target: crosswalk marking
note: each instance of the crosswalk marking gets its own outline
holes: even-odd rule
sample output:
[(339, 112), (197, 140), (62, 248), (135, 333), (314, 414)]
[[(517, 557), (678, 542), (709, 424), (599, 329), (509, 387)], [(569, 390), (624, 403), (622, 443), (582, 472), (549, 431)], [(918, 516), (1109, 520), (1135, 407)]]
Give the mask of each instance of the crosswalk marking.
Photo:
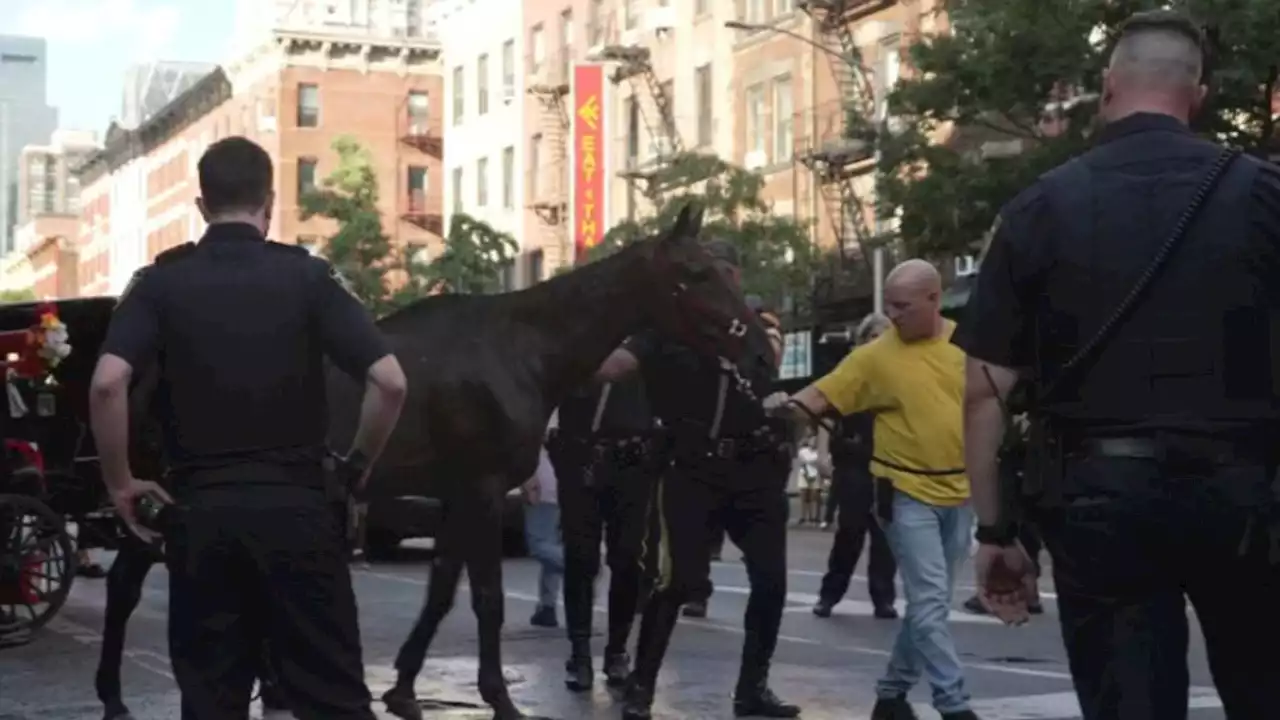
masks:
[[(994, 698), (985, 698), (972, 701), (971, 709), (984, 720), (1073, 720), (1083, 717), (1074, 692), (1061, 692), (1047, 694)], [(1222, 702), (1213, 688), (1192, 687), (1189, 696), (1189, 709), (1222, 709)], [(940, 720), (940, 714), (927, 704), (914, 703), (913, 706), (920, 720)], [(869, 720), (869, 715), (859, 715), (850, 720)]]
[[(835, 606), (833, 613), (840, 614), (871, 616), (875, 606), (869, 601), (857, 599), (845, 599)], [(788, 608), (788, 612), (807, 612), (820, 598), (815, 594), (796, 592), (787, 592), (787, 601), (803, 607)], [(953, 610), (950, 615), (951, 622), (996, 625), (1002, 624), (999, 620), (991, 616), (979, 615)], [(729, 586), (716, 584), (714, 591), (746, 596), (750, 591), (750, 587)], [(905, 603), (899, 600), (895, 605), (901, 614), (905, 609)]]

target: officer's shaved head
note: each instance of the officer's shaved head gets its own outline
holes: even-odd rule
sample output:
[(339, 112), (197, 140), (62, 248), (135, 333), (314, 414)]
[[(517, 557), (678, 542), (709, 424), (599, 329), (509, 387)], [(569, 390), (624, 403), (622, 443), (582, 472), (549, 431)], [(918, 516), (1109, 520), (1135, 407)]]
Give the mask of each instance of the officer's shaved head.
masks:
[(1123, 26), (1104, 78), (1103, 113), (1109, 122), (1137, 112), (1160, 112), (1187, 120), (1203, 100), (1205, 89), (1202, 84), (1204, 73), (1204, 41), (1199, 28), (1188, 18), (1176, 12), (1161, 10), (1134, 14)]
[(904, 341), (919, 340), (935, 336), (941, 326), (940, 310), (941, 288), (941, 275), (930, 262), (920, 259), (911, 259), (899, 264), (891, 270), (885, 281), (884, 300), (886, 313)]

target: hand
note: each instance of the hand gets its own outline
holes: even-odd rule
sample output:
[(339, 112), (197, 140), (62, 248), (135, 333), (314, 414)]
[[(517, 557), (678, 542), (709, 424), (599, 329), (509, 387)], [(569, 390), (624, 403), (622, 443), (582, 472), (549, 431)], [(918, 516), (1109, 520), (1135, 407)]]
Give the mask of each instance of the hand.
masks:
[(779, 391), (769, 395), (762, 401), (762, 405), (765, 411), (771, 414), (778, 415), (780, 409), (785, 407), (787, 402), (790, 398), (789, 394), (783, 391)]
[(1022, 625), (1030, 619), (1026, 581), (1029, 576), (1034, 576), (1034, 565), (1021, 544), (1016, 542), (1008, 547), (980, 543), (974, 562), (979, 598), (991, 614), (1009, 625)]
[(535, 477), (525, 482), (522, 486), (522, 491), (527, 504), (533, 505), (539, 502), (541, 494), (541, 488), (539, 479)]
[(118, 489), (113, 489), (110, 493), (116, 515), (131, 532), (148, 544), (153, 543), (159, 538), (159, 534), (140, 525), (137, 518), (137, 501), (144, 497), (163, 504), (173, 504), (173, 499), (161, 486), (151, 481), (130, 478)]

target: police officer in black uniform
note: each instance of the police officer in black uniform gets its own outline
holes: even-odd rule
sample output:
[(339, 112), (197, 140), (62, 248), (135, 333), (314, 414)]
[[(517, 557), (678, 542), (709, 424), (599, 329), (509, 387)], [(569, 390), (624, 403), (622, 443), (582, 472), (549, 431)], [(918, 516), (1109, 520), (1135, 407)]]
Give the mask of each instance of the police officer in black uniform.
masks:
[(1203, 100), (1203, 42), (1197, 26), (1173, 12), (1135, 14), (1122, 29), (1105, 78), (1101, 112), (1106, 123), (1093, 150), (1047, 174), (1004, 208), (987, 250), (966, 325), (956, 341), (967, 351), (966, 459), (979, 526), (975, 564), (983, 599), (994, 614), (1013, 623), (1027, 619), (1023, 575), (1032, 571), (998, 492), (996, 458), (1005, 427), (1001, 405), (1024, 367), (1035, 380), (1029, 468), (1044, 486), (1043, 533), (1052, 557), (1063, 635), (1085, 720), (1163, 720), (1188, 714), (1188, 597), (1204, 634), (1209, 661), (1227, 716), (1235, 720), (1274, 718), (1280, 713), (1280, 543), (1275, 477), (1280, 417), (1276, 321), (1280, 314), (1280, 170), (1252, 157), (1235, 157), (1189, 131), (1188, 122)]
[[(622, 717), (626, 720), (650, 719), (656, 678), (682, 605), (709, 574), (709, 534), (713, 515), (744, 554), (751, 588), (745, 616), (745, 640), (734, 701), (735, 715), (783, 718), (798, 717), (800, 708), (781, 701), (767, 686), (768, 670), (776, 644), (786, 593), (786, 527), (788, 500), (785, 492), (792, 454), (788, 429), (767, 418), (762, 405), (777, 368), (761, 364), (740, 368), (700, 356), (688, 347), (645, 332), (632, 338), (608, 358), (599, 373), (602, 379), (616, 381), (638, 369), (642, 374), (652, 407), (667, 434), (673, 466), (658, 479), (654, 505), (659, 517), (660, 550), (654, 591), (646, 606), (637, 645), (635, 666), (627, 691)], [(738, 255), (734, 245), (717, 239), (706, 244), (732, 282), (739, 282)]]
[[(366, 384), (366, 403), (345, 469), (358, 489), (395, 424), (405, 393), (405, 377), (372, 319), (327, 263), (302, 249), (265, 241), (273, 201), (273, 169), (267, 152), (247, 139), (232, 137), (211, 145), (199, 162), (200, 209), (210, 227), (200, 242), (168, 250), (136, 275), (114, 314), (91, 387), (91, 419), (105, 479), (120, 518), (136, 533), (149, 540), (138, 505), (142, 497), (176, 501), (162, 513), (170, 584), (169, 643), (176, 679), (183, 694), (183, 720), (244, 718), (264, 639), (277, 655), (281, 685), (297, 718), (373, 720), (364, 678), (354, 596), (347, 563), (343, 521), (335, 512), (322, 466), (328, 458), (325, 359)], [(133, 477), (128, 458), (128, 386), (133, 370), (153, 362), (160, 372), (157, 395), (173, 497)]]
[(559, 423), (547, 443), (558, 481), (565, 555), (564, 596), (566, 623), (572, 653), (566, 665), (566, 686), (575, 691), (588, 691), (593, 685), (591, 646), (595, 580), (599, 570), (602, 535), (606, 545), (610, 579), (608, 599), (608, 633), (604, 656), (604, 673), (609, 686), (623, 686), (631, 668), (626, 648), (643, 590), (641, 556), (658, 449), (653, 419), (640, 376), (632, 376), (616, 383), (592, 384), (573, 392), (558, 408)]
[[(894, 583), (896, 564), (883, 530), (873, 517), (874, 479), (871, 474), (870, 463), (873, 455), (874, 413), (859, 413), (841, 418), (836, 422), (834, 435), (828, 437), (828, 452), (833, 469), (832, 491), (839, 509), (838, 527), (828, 559), (828, 570), (822, 580), (818, 600), (812, 611), (818, 617), (830, 617), (833, 607), (842, 600), (847, 591), (858, 560), (869, 534), (868, 591), (873, 604), (875, 618), (894, 619), (899, 616), (894, 606), (896, 595)], [(856, 332), (856, 343), (861, 345), (875, 339), (889, 327), (888, 318), (879, 314), (869, 316), (860, 323)]]

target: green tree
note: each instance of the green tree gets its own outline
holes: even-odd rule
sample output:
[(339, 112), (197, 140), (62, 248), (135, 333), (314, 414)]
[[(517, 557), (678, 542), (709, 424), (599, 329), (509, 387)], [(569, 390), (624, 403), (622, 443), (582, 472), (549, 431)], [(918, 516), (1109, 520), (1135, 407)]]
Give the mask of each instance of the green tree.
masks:
[(817, 258), (806, 227), (792, 218), (773, 215), (769, 204), (762, 197), (764, 179), (759, 175), (728, 163), (714, 156), (690, 153), (675, 157), (653, 181), (668, 189), (655, 215), (636, 221), (623, 221), (609, 230), (600, 243), (588, 252), (587, 261), (605, 256), (634, 240), (654, 235), (671, 226), (685, 203), (692, 198), (705, 208), (703, 237), (722, 237), (734, 243), (741, 253), (744, 291), (761, 297), (771, 306), (791, 316), (807, 314), (811, 298), (811, 277)]
[(29, 288), (23, 289), (0, 291), (0, 303), (10, 303), (31, 302), (37, 300), (34, 291)]
[[(1206, 25), (1211, 47), (1212, 93), (1195, 129), (1218, 140), (1251, 151), (1275, 150), (1279, 118), (1274, 114), (1278, 62), (1275, 39), (1280, 36), (1280, 15), (1273, 0), (1187, 0), (1172, 3), (1147, 0), (948, 0), (944, 3), (952, 29), (949, 34), (922, 38), (909, 49), (913, 72), (901, 81), (890, 97), (891, 114), (902, 124), (880, 135), (879, 213), (900, 213), (900, 234), (909, 253), (935, 256), (973, 251), (992, 224), (999, 208), (1044, 172), (1086, 148), (1095, 129), (1101, 75), (1121, 23), (1135, 11), (1171, 6), (1187, 11)], [(1020, 147), (1016, 153), (983, 153), (984, 147)], [(1055, 101), (1074, 98), (1066, 107), (1045, 110)]]
[(455, 212), (452, 217), (443, 252), (432, 262), (411, 275), (420, 285), (412, 292), (426, 292), (435, 291), (465, 293), (488, 293), (500, 290), (501, 277), (504, 266), (513, 261), (519, 246), (510, 234), (499, 231), (482, 221), (460, 212)]
[[(513, 251), (514, 241), (480, 221), (460, 214), (454, 216), (445, 244), (444, 252), (431, 263), (418, 258), (419, 248), (395, 243), (384, 231), (382, 214), (378, 207), (379, 195), (375, 161), (371, 153), (351, 136), (339, 136), (331, 145), (338, 158), (337, 167), (321, 183), (320, 187), (301, 198), (301, 216), (304, 220), (316, 216), (329, 218), (337, 224), (337, 231), (324, 243), (323, 254), (347, 279), (353, 291), (376, 316), (380, 317), (432, 292), (448, 289), (474, 293), (492, 287), (493, 282), (480, 282), (479, 277), (494, 282)], [(507, 250), (495, 252), (499, 245)]]

